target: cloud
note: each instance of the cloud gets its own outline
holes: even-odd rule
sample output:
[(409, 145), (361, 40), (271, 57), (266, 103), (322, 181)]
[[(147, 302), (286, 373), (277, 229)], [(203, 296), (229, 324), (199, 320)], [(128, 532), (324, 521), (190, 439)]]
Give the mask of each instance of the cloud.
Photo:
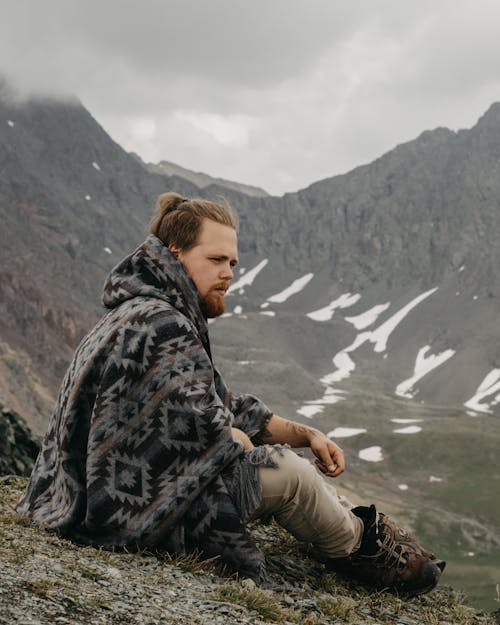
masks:
[(106, 2), (69, 0), (48, 0), (43, 3), (34, 3), (29, 0), (11, 0), (3, 3), (4, 13), (9, 15), (2, 28), (2, 65), (27, 85), (33, 81), (39, 89), (44, 83), (50, 89), (60, 90), (81, 88), (83, 81), (104, 89), (108, 78), (116, 86), (117, 80), (141, 74), (158, 91), (170, 92), (170, 99), (183, 95), (176, 88), (176, 81), (209, 83), (215, 86), (257, 88), (285, 80), (288, 76), (306, 72), (315, 59), (332, 41), (343, 37), (345, 28), (351, 27), (355, 17), (352, 11), (340, 17), (329, 2), (319, 0), (312, 11), (309, 4), (295, 0), (261, 0), (251, 3), (241, 0), (213, 0), (206, 2), (163, 0), (149, 0), (142, 4), (134, 0), (110, 0)]
[(435, 126), (469, 127), (499, 95), (500, 85), (496, 64), (500, 49), (496, 28), (500, 18), (500, 5), (494, 0), (474, 0), (408, 3), (392, 0), (338, 2), (331, 0), (213, 0), (204, 3), (191, 0), (109, 0), (105, 1), (47, 0), (41, 4), (25, 0), (2, 1), (4, 18), (0, 25), (0, 70), (23, 91), (77, 95), (106, 129), (124, 148), (138, 152), (145, 160), (171, 160), (189, 168), (258, 185), (275, 192), (298, 189), (321, 178), (344, 172)]

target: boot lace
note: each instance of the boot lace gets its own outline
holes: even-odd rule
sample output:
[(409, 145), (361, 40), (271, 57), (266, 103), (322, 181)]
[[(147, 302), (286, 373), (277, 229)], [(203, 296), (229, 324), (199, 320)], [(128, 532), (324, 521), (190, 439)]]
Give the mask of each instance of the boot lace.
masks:
[(379, 548), (377, 552), (371, 556), (367, 556), (382, 565), (386, 564), (392, 567), (402, 568), (406, 567), (408, 560), (408, 553), (403, 544), (395, 540), (389, 528), (384, 524), (379, 521), (378, 534), (376, 542)]

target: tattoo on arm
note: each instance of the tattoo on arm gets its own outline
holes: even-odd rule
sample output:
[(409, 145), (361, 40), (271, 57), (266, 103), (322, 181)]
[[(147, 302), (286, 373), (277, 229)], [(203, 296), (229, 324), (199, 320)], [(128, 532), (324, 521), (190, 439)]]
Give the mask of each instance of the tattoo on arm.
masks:
[(275, 426), (271, 420), (270, 425), (265, 427), (260, 436), (262, 441), (272, 441), (276, 442), (287, 443), (293, 446), (306, 446), (309, 438), (322, 433), (317, 429), (279, 417), (277, 416)]
[(295, 434), (303, 435), (307, 433), (307, 432), (311, 429), (306, 426), (294, 423), (295, 422), (288, 422), (286, 425)]
[(288, 421), (286, 424), (287, 428), (291, 429), (293, 434), (297, 436), (305, 436), (310, 433), (314, 434), (318, 434), (320, 432), (314, 428), (302, 425), (294, 422)]

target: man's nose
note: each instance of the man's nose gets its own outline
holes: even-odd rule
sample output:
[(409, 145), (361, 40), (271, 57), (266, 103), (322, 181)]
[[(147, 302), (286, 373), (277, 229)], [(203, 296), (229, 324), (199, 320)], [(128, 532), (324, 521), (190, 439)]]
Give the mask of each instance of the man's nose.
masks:
[(230, 280), (234, 277), (234, 274), (233, 269), (229, 263), (225, 265), (224, 265), (221, 271), (220, 275), (221, 279)]

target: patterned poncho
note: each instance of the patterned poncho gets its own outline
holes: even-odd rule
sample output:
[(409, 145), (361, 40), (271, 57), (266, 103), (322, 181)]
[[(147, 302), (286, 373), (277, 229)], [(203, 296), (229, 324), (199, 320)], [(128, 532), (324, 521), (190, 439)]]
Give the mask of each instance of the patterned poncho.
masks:
[(199, 292), (182, 266), (158, 238), (151, 234), (140, 247), (113, 269), (104, 286), (103, 304), (110, 310), (80, 344), (63, 381), (55, 411), (27, 489), (17, 510), (39, 525), (82, 543), (106, 547), (161, 548), (182, 553), (196, 549), (208, 556), (218, 555), (242, 574), (261, 582), (266, 579), (263, 557), (245, 529), (245, 521), (258, 503), (258, 493), (244, 481), (252, 476), (251, 463), (241, 444), (232, 439), (230, 428), (236, 426), (257, 440), (271, 415), (265, 405), (250, 395), (232, 396), (212, 363), (206, 318), (201, 312)]

